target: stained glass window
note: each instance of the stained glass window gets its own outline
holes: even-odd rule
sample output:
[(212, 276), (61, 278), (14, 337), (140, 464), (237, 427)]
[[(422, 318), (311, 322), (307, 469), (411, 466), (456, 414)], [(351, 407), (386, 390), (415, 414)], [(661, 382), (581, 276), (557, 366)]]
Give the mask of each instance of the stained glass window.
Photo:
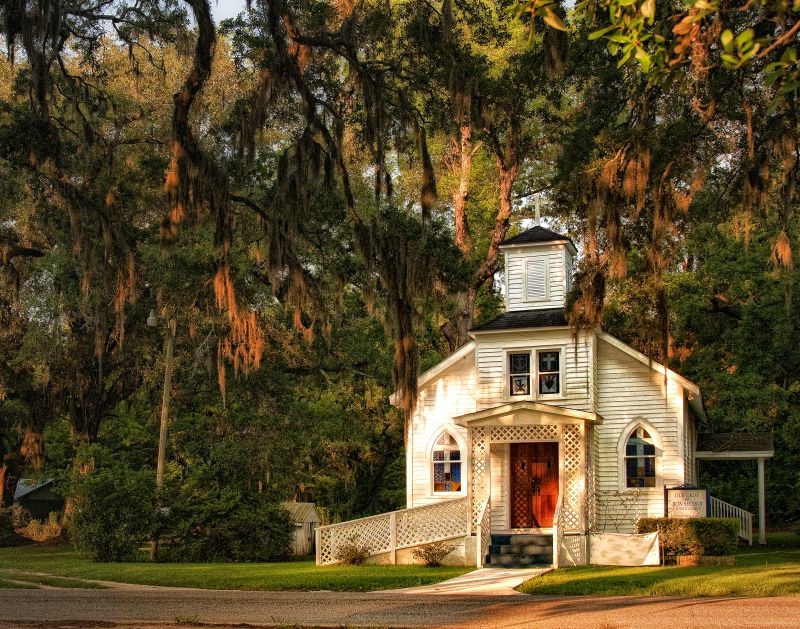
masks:
[(558, 394), (560, 391), (560, 355), (559, 351), (542, 351), (538, 353), (538, 387), (539, 394)]
[(509, 372), (510, 376), (509, 391), (511, 396), (530, 395), (530, 353), (517, 353), (509, 354)]
[(433, 475), (433, 492), (461, 492), (461, 460), (459, 447), (452, 435), (448, 432), (443, 432), (436, 442), (432, 455)]
[(656, 486), (656, 450), (654, 442), (650, 434), (643, 427), (639, 426), (629, 434), (625, 449), (625, 462), (626, 484), (627, 488), (647, 488)]

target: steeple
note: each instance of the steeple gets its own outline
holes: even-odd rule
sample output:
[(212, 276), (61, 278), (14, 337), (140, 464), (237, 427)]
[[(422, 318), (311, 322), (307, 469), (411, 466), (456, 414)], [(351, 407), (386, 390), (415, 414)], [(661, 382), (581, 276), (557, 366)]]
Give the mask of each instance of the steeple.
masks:
[(533, 227), (503, 242), (500, 247), (505, 257), (505, 300), (506, 312), (529, 310), (547, 310), (565, 307), (567, 293), (571, 288), (574, 259), (578, 252), (569, 238), (538, 225)]

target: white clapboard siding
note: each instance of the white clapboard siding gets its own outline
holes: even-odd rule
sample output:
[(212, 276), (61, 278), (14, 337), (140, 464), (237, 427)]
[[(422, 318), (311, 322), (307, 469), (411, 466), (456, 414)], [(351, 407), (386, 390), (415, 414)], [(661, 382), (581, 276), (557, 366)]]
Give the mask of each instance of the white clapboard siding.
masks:
[[(597, 347), (597, 411), (603, 418), (603, 422), (595, 428), (597, 437), (596, 475), (598, 492), (613, 492), (623, 490), (619, 447), (622, 436), (634, 421), (641, 418), (656, 429), (663, 448), (657, 466), (661, 483), (671, 485), (683, 483), (685, 478), (685, 463), (680, 442), (683, 438), (680, 428), (683, 412), (683, 391), (680, 385), (672, 380), (665, 384), (663, 375), (606, 342), (599, 339)], [(663, 515), (663, 492), (661, 484), (657, 489), (641, 490), (638, 514), (639, 517)], [(598, 508), (598, 519), (603, 520), (603, 511)]]
[(506, 311), (512, 311), (564, 307), (568, 280), (566, 275), (571, 272), (571, 264), (565, 246), (556, 245), (550, 246), (508, 251), (506, 257)]
[[(412, 507), (464, 496), (467, 492), (448, 494), (434, 495), (432, 488), (432, 466), (429, 460), (429, 451), (432, 440), (441, 430), (444, 425), (453, 423), (453, 417), (476, 411), (475, 391), (476, 387), (475, 364), (475, 355), (474, 351), (466, 355), (436, 378), (420, 389), (416, 408), (412, 420), (408, 449), (410, 454), (407, 469), (409, 481), (407, 485), (407, 506)], [(465, 490), (468, 476), (467, 428), (449, 426), (455, 437), (461, 437), (462, 486)]]
[[(507, 371), (506, 352), (510, 350), (531, 350), (553, 348), (563, 348), (562, 357), (564, 363), (562, 389), (563, 397), (542, 399), (548, 404), (570, 407), (579, 410), (591, 411), (592, 365), (592, 353), (593, 335), (578, 334), (576, 351), (576, 339), (570, 329), (544, 329), (531, 331), (510, 331), (509, 333), (486, 335), (477, 345), (478, 356), (477, 405), (478, 411), (509, 402), (506, 384)], [(534, 382), (531, 387), (535, 391)]]

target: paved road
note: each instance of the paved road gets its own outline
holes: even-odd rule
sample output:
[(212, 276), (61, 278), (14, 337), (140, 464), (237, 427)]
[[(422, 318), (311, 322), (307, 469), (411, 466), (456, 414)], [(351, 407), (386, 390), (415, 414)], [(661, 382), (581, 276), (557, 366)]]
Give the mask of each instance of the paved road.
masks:
[(423, 626), (553, 628), (639, 628), (670, 629), (680, 627), (748, 628), (779, 627), (800, 627), (800, 598), (724, 599), (693, 599), (614, 597), (533, 597), (524, 595), (492, 597), (420, 595), (403, 595), (395, 593), (273, 592), (219, 591), (153, 588), (136, 590), (0, 590), (0, 627), (103, 627), (157, 626), (161, 623), (208, 623), (257, 625), (414, 627)]

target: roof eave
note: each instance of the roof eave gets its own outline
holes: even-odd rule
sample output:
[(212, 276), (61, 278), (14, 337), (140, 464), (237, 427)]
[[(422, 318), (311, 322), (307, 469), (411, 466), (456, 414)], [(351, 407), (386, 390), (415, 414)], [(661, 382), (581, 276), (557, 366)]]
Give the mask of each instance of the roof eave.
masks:
[(530, 411), (536, 413), (561, 417), (565, 419), (576, 419), (591, 424), (598, 424), (603, 422), (602, 416), (597, 413), (590, 412), (538, 402), (525, 400), (527, 401), (510, 402), (486, 409), (454, 417), (453, 422), (458, 425), (464, 426), (512, 415), (521, 411)]
[[(417, 389), (421, 388), (436, 378), (451, 366), (467, 356), (474, 350), (475, 345), (474, 340), (464, 345), (455, 352), (426, 371), (417, 377)], [(393, 406), (397, 406), (397, 392), (395, 391), (389, 397), (389, 401)]]
[[(597, 334), (598, 338), (605, 341), (614, 347), (620, 350), (644, 364), (649, 366), (653, 370), (666, 375), (669, 379), (679, 383), (690, 395), (690, 399), (697, 398), (701, 401), (701, 394), (699, 386), (677, 373), (661, 364), (649, 358), (637, 350), (611, 335), (605, 332), (599, 331)], [(706, 413), (702, 411), (703, 416)]]
[(572, 329), (567, 325), (563, 326), (537, 326), (513, 327), (498, 329), (481, 330), (477, 329), (469, 330), (468, 334), (474, 338), (475, 334), (481, 334), (504, 333), (523, 331), (552, 330), (567, 330)]

